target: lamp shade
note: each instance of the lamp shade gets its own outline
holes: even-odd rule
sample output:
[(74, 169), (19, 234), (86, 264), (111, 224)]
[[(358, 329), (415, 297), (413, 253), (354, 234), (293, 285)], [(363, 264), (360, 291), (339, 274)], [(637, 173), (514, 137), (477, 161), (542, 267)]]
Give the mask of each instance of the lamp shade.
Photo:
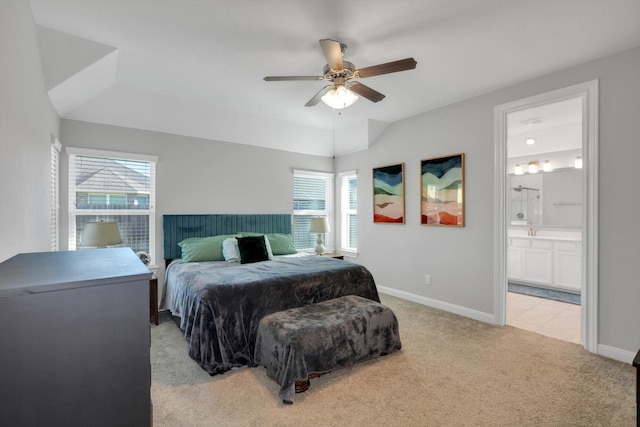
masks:
[(321, 217), (317, 217), (319, 218), (312, 218), (310, 224), (309, 232), (312, 233), (325, 233), (330, 231), (330, 227), (327, 218)]
[(80, 246), (85, 247), (103, 247), (120, 244), (122, 243), (122, 239), (119, 230), (117, 222), (107, 222), (102, 221), (98, 222), (90, 222), (86, 224), (83, 230), (81, 238)]

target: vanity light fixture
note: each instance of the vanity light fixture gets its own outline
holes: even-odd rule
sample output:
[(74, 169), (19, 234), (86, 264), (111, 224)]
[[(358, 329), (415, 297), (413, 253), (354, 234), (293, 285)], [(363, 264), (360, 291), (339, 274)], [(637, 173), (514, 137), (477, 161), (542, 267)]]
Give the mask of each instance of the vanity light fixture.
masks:
[(522, 165), (517, 164), (515, 167), (514, 172), (515, 175), (523, 175), (524, 173), (522, 166)]
[(532, 145), (536, 143), (536, 140), (533, 138), (527, 138), (525, 141), (527, 145)]
[(582, 156), (577, 156), (574, 162), (574, 165), (575, 169), (582, 169), (583, 165), (582, 160)]
[(528, 171), (530, 174), (534, 174), (538, 172), (539, 170), (539, 163), (537, 162), (529, 162), (528, 165)]
[(549, 160), (545, 160), (543, 163), (542, 168), (544, 172), (548, 172), (552, 171), (552, 169), (551, 164)]

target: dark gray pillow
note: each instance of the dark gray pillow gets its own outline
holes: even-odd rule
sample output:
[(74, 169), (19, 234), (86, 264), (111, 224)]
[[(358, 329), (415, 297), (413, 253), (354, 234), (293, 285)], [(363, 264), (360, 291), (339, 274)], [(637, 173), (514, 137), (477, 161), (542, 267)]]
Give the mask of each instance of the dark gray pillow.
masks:
[(269, 258), (264, 236), (252, 236), (248, 237), (239, 237), (237, 238), (241, 264), (259, 262), (268, 260)]

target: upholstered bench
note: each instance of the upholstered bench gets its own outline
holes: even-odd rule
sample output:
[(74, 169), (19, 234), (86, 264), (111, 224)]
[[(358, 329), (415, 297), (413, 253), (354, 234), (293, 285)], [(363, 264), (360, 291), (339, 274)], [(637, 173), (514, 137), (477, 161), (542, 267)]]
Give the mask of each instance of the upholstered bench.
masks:
[(301, 392), (309, 387), (309, 379), (337, 368), (347, 366), (401, 349), (397, 318), (389, 308), (377, 302), (354, 295), (350, 295), (330, 300), (266, 315), (259, 323), (254, 354), (256, 364), (266, 366), (268, 376), (281, 385), (279, 395), (285, 403), (293, 403), (296, 391)]

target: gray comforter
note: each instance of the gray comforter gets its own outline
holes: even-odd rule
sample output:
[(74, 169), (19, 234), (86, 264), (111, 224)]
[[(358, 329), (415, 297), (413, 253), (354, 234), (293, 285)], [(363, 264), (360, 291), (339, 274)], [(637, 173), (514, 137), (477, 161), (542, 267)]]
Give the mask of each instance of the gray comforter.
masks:
[(361, 265), (327, 257), (304, 256), (300, 257), (280, 257), (276, 260), (247, 264), (212, 262), (171, 264), (167, 270), (167, 292), (171, 293), (169, 308), (173, 314), (180, 317), (180, 326), (189, 342), (188, 355), (211, 375), (223, 373), (232, 368), (246, 365), (254, 366), (254, 349), (259, 322), (265, 315), (287, 309), (328, 300), (346, 295), (356, 295), (380, 302), (372, 275)]

